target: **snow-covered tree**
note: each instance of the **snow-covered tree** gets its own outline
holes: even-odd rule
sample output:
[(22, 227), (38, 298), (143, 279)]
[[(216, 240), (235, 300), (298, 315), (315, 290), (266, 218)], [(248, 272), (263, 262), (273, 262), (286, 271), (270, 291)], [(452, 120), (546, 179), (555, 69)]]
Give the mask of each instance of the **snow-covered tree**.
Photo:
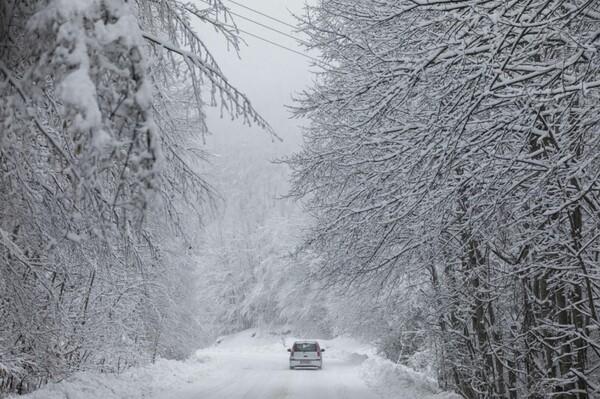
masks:
[(318, 223), (306, 242), (324, 258), (325, 272), (341, 283), (375, 287), (396, 286), (413, 273), (429, 277), (412, 288), (429, 292), (424, 307), (436, 321), (433, 333), (441, 347), (438, 365), (441, 383), (451, 385), (468, 398), (500, 397), (505, 398), (554, 396), (564, 398), (587, 398), (598, 394), (598, 301), (599, 249), (599, 80), (600, 11), (597, 2), (552, 0), (516, 1), (368, 1), (342, 0), (309, 7), (304, 30), (311, 35), (311, 43), (322, 52), (326, 65), (314, 87), (300, 98), (297, 113), (313, 121), (306, 132), (304, 149), (288, 161), (294, 169), (294, 193), (305, 198)]
[(212, 25), (226, 37), (230, 45), (237, 49), (237, 32), (224, 5), (218, 0), (201, 4), (175, 0), (82, 0), (12, 0), (0, 2), (0, 319), (0, 390), (25, 391), (83, 368), (117, 372), (132, 364), (161, 354), (179, 357), (189, 351), (197, 327), (192, 323), (181, 324), (193, 309), (194, 277), (188, 256), (194, 245), (195, 218), (212, 191), (199, 174), (202, 153), (196, 149), (206, 131), (204, 116), (205, 101), (220, 106), (233, 116), (269, 128), (243, 95), (229, 83), (192, 25), (193, 18)]

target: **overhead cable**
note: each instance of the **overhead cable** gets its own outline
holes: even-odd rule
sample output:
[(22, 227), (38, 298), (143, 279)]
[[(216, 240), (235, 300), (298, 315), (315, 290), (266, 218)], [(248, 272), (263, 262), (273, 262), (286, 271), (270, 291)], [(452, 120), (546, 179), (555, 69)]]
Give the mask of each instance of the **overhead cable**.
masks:
[[(248, 35), (256, 38), (270, 44), (281, 48), (289, 51), (296, 54), (312, 60), (323, 65), (323, 61), (317, 59), (308, 55), (298, 51), (290, 48), (284, 45), (280, 44), (247, 31), (240, 29), (236, 27), (237, 30)], [(294, 37), (286, 33), (253, 20), (249, 18), (231, 11), (228, 11), (228, 13), (249, 21), (278, 33), (289, 37), (303, 44), (308, 45), (309, 44)], [(295, 29), (293, 25), (288, 24), (275, 18), (271, 17), (266, 14), (253, 10), (248, 7), (242, 5), (232, 0), (228, 0), (241, 6), (259, 14), (266, 16), (266, 17), (291, 27)], [(204, 3), (210, 5), (212, 5), (205, 0), (198, 0)]]
[(227, 0), (234, 4), (258, 14), (275, 21), (292, 28), (297, 30), (297, 27), (295, 26), (280, 20), (262, 12), (253, 9), (249, 7), (239, 3), (233, 0)]
[(271, 44), (302, 56), (306, 58), (310, 59), (323, 65), (323, 61), (317, 59), (308, 55), (292, 49), (283, 45), (277, 43), (259, 36), (241, 29), (237, 29), (241, 32)]
[(306, 42), (301, 40), (287, 33), (271, 27), (269, 26), (253, 20), (249, 18), (231, 11), (229, 13), (243, 19), (263, 27), (275, 32), (293, 39), (298, 42), (305, 45), (309, 46), (310, 45)]
[[(298, 42), (307, 46), (310, 46), (310, 44), (293, 36), (292, 35), (269, 26), (254, 20), (250, 18), (232, 11), (228, 10), (228, 14), (234, 15), (240, 18), (275, 32), (285, 36), (293, 39)], [(262, 13), (260, 14), (277, 21), (291, 27), (295, 29), (296, 27)], [(206, 0), (198, 0), (208, 5), (213, 5)], [(247, 8), (249, 7), (244, 7)]]

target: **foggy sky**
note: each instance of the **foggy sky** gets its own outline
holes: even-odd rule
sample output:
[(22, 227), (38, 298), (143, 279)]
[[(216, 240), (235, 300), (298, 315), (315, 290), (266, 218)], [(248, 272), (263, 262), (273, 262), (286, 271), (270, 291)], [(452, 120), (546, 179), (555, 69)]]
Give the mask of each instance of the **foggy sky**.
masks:
[[(292, 95), (304, 89), (311, 84), (310, 60), (301, 56), (267, 43), (243, 33), (240, 34), (246, 44), (242, 43), (239, 58), (233, 50), (228, 51), (225, 40), (216, 34), (213, 29), (205, 25), (198, 27), (203, 38), (222, 70), (233, 85), (249, 97), (254, 107), (271, 125), (278, 135), (284, 139), (283, 143), (273, 142), (266, 132), (254, 125), (251, 129), (238, 120), (234, 121), (227, 115), (220, 119), (220, 108), (207, 108), (208, 125), (214, 135), (207, 138), (207, 146), (221, 148), (229, 142), (247, 146), (249, 150), (265, 153), (265, 157), (287, 154), (296, 149), (301, 141), (299, 125), (306, 122), (290, 118), (290, 112), (284, 106), (292, 104)], [(297, 24), (290, 11), (301, 16), (305, 0), (235, 0), (239, 3), (293, 25)], [(239, 29), (252, 33), (300, 52), (306, 52), (294, 40), (247, 21), (234, 15), (235, 21)], [(232, 12), (296, 36), (290, 27), (278, 23), (239, 6), (228, 0), (223, 0)]]

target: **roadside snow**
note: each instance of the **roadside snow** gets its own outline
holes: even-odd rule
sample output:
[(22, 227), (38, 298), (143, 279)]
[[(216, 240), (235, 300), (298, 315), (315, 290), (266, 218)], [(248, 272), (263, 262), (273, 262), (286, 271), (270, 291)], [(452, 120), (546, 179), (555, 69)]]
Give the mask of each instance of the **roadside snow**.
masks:
[(159, 359), (156, 363), (145, 367), (132, 368), (119, 375), (82, 372), (76, 374), (60, 382), (48, 384), (41, 389), (30, 394), (21, 396), (15, 395), (9, 396), (8, 399), (131, 399), (146, 398), (154, 393), (172, 389), (177, 389), (186, 384), (194, 383), (210, 375), (214, 369), (207, 358), (194, 356), (185, 362), (171, 360)]
[(402, 365), (394, 363), (386, 359), (376, 356), (368, 359), (362, 364), (361, 376), (369, 387), (384, 399), (401, 398), (411, 399), (415, 398), (424, 399), (463, 399), (460, 395), (448, 392), (444, 392), (439, 389), (436, 381), (422, 374)]
[[(383, 399), (460, 399), (459, 395), (440, 391), (435, 381), (423, 374), (380, 357), (376, 353), (374, 347), (348, 337), (339, 337), (329, 340), (312, 337), (293, 337), (290, 329), (283, 327), (266, 330), (252, 329), (219, 338), (213, 346), (200, 350), (185, 362), (161, 359), (154, 364), (144, 367), (132, 368), (120, 375), (89, 373), (79, 373), (61, 382), (49, 384), (40, 390), (26, 396), (10, 396), (9, 399), (136, 399), (163, 396), (163, 393), (179, 391), (207, 381), (220, 381), (226, 378), (231, 369), (230, 359), (235, 355), (239, 359), (262, 359), (270, 365), (280, 365), (282, 370), (287, 369), (287, 350), (296, 339), (317, 339), (325, 350), (323, 372), (314, 376), (326, 378), (333, 372), (332, 376), (336, 376), (336, 365), (344, 364), (357, 371), (356, 375), (376, 394)], [(289, 376), (302, 376), (296, 373)], [(327, 368), (330, 360), (331, 370)], [(224, 397), (222, 399), (237, 399)]]

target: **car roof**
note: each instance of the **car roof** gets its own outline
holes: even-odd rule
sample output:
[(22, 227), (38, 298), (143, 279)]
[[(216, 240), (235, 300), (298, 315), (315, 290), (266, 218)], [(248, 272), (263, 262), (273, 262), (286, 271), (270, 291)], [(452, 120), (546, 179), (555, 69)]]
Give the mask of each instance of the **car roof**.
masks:
[(294, 341), (294, 344), (299, 343), (318, 343), (318, 341), (312, 340), (301, 340), (299, 341)]

